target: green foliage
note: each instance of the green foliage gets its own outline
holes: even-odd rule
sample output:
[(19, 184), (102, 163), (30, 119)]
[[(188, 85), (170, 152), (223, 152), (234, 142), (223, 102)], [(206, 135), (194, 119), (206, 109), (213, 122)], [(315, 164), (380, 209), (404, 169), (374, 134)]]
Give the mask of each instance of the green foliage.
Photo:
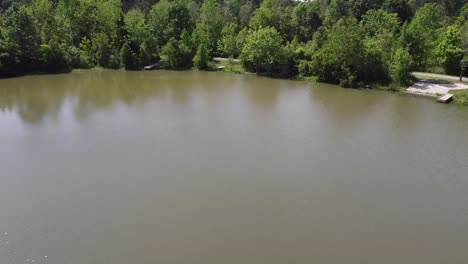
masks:
[(350, 5), (352, 12), (353, 16), (360, 20), (362, 16), (368, 12), (370, 10), (374, 10), (379, 9), (382, 5), (384, 1), (385, 0), (350, 0)]
[(406, 21), (410, 19), (412, 15), (412, 11), (410, 6), (408, 5), (408, 1), (406, 0), (385, 0), (385, 1), (382, 6), (383, 10), (389, 13), (396, 13), (398, 16), (402, 21)]
[(403, 45), (408, 48), (413, 57), (413, 68), (420, 70), (426, 70), (436, 65), (435, 48), (440, 30), (443, 26), (444, 18), (444, 10), (442, 5), (431, 3), (425, 5), (418, 9), (413, 19), (406, 29), (403, 36)]
[(145, 18), (143, 13), (138, 10), (134, 9), (125, 14), (124, 20), (124, 28), (127, 33), (127, 41), (135, 43), (139, 46), (149, 38), (149, 30), (145, 23)]
[(12, 63), (17, 65), (10, 65), (18, 69), (15, 70), (21, 72), (24, 71), (32, 71), (38, 69), (40, 40), (39, 30), (38, 30), (36, 21), (32, 13), (32, 10), (27, 6), (23, 4), (13, 4), (6, 14), (4, 22), (6, 41), (6, 50), (8, 54), (7, 57), (3, 59), (7, 65)]
[(461, 8), (466, 2), (466, 0), (408, 0), (409, 4), (412, 8), (413, 10), (417, 10), (426, 4), (431, 3), (436, 3), (440, 4), (449, 15), (457, 15)]
[(239, 24), (241, 28), (247, 27), (250, 23), (250, 21), (253, 16), (255, 8), (254, 5), (251, 0), (247, 0), (239, 9)]
[(209, 59), (208, 51), (204, 44), (200, 44), (197, 49), (195, 56), (193, 59), (194, 66), (198, 69), (200, 70), (204, 70), (208, 69), (208, 65)]
[(263, 73), (270, 75), (277, 71), (287, 63), (287, 59), (284, 48), (282, 45), (283, 40), (277, 30), (271, 27), (261, 28), (250, 31), (246, 39), (245, 45), (240, 56), (244, 67), (247, 71), (254, 72), (258, 74)]
[(151, 36), (155, 39), (158, 46), (160, 47), (166, 44), (172, 38), (179, 41), (182, 32), (186, 31), (191, 32), (193, 29), (193, 24), (187, 2), (183, 0), (176, 0), (172, 1), (166, 0), (162, 0), (152, 7), (148, 16), (148, 27), (150, 28)]
[(171, 38), (167, 44), (163, 47), (161, 51), (162, 55), (162, 64), (165, 68), (178, 70), (187, 69), (192, 66), (192, 55), (193, 57), (192, 49), (192, 45), (190, 35), (185, 31), (181, 34), (180, 40), (176, 40), (175, 38)]
[(392, 62), (390, 70), (391, 77), (393, 82), (394, 86), (398, 87), (406, 85), (409, 85), (412, 79), (410, 72), (412, 61), (411, 55), (409, 54), (408, 50), (404, 49), (400, 47), (394, 53), (392, 57)]
[(468, 106), (468, 91), (464, 90), (459, 90), (461, 91), (452, 91), (450, 92), (455, 94), (454, 95), (453, 99), (455, 103)]
[(87, 37), (83, 37), (81, 44), (80, 42), (78, 53), (79, 53), (79, 67), (82, 68), (91, 68), (93, 63), (92, 62), (92, 55), (93, 57), (92, 50), (91, 42)]
[(267, 27), (274, 24), (274, 14), (272, 9), (264, 6), (262, 6), (256, 10), (253, 17), (250, 22), (250, 27), (254, 29), (257, 29), (263, 27)]
[(125, 15), (124, 22), (124, 27), (126, 34), (126, 38), (133, 51), (134, 51), (141, 60), (143, 64), (149, 64), (155, 61), (159, 60), (157, 45), (155, 39), (151, 37), (149, 28), (146, 24), (144, 15), (141, 11), (137, 10), (131, 10)]
[(248, 31), (247, 27), (244, 27), (238, 34), (236, 38), (236, 41), (237, 47), (239, 50), (239, 52), (241, 52), (245, 44), (247, 37), (249, 33), (249, 29)]
[(366, 80), (377, 80), (380, 78), (382, 83), (385, 83), (389, 74), (388, 70), (391, 60), (392, 53), (397, 45), (396, 39), (400, 23), (396, 13), (390, 14), (380, 9), (378, 10), (369, 10), (362, 18), (360, 25), (364, 32), (365, 36), (364, 43), (366, 48), (367, 62)]
[(237, 32), (238, 26), (234, 23), (230, 23), (223, 28), (221, 33), (221, 37), (218, 42), (218, 50), (222, 55), (230, 57), (230, 56), (237, 57), (239, 54), (239, 47), (237, 44)]
[(274, 27), (280, 34), (284, 38), (288, 39), (292, 39), (294, 33), (293, 30), (293, 24), (291, 23), (292, 19), (294, 3), (292, 0), (264, 0), (259, 8), (255, 11), (254, 16), (250, 22), (250, 28), (255, 29), (270, 27)]
[(322, 22), (320, 15), (320, 5), (316, 2), (302, 2), (296, 5), (293, 10), (292, 17), (292, 21), (291, 21), (295, 36), (297, 36), (298, 40), (302, 42), (305, 42), (311, 39), (313, 34), (320, 26)]
[(435, 51), (438, 59), (440, 63), (444, 68), (445, 72), (448, 74), (455, 75), (459, 74), (460, 70), (460, 62), (463, 57), (465, 52), (463, 48), (462, 33), (460, 28), (456, 26), (452, 25), (444, 29), (439, 43)]
[(72, 70), (70, 68), (70, 59), (67, 55), (65, 50), (63, 46), (59, 46), (59, 44), (52, 42), (50, 45), (46, 44), (42, 44), (39, 49), (40, 59), (40, 63), (41, 67), (44, 71), (53, 73), (56, 72), (60, 72)]
[[(73, 67), (88, 68), (98, 67), (115, 68), (122, 66), (129, 70), (136, 70), (160, 60), (163, 67), (171, 69), (188, 69), (193, 65), (200, 69), (207, 69), (210, 56), (240, 57), (246, 71), (285, 77), (299, 73), (303, 78), (354, 86), (359, 82), (404, 85), (410, 81), (410, 70), (439, 70), (456, 75), (460, 70), (460, 59), (468, 60), (468, 5), (465, 0), (324, 0), (304, 1), (282, 0), (46, 0), (31, 0), (11, 1), (0, 2), (0, 76), (10, 76), (34, 71), (51, 72), (67, 71)], [(241, 71), (240, 66), (232, 61), (234, 71)]]
[(200, 9), (200, 16), (196, 26), (194, 36), (196, 46), (202, 45), (207, 48), (208, 52), (211, 54), (217, 50), (217, 43), (220, 38), (223, 27), (223, 19), (222, 15), (221, 10), (216, 0), (204, 0), (203, 4)]
[(141, 69), (141, 66), (140, 59), (137, 54), (132, 49), (128, 43), (126, 42), (122, 47), (121, 51), (120, 52), (120, 59), (126, 70), (137, 70)]
[(358, 24), (356, 18), (342, 18), (336, 23), (330, 31), (322, 48), (320, 49), (312, 56), (312, 60), (301, 67), (303, 76), (312, 75), (317, 76), (319, 81), (334, 83), (341, 83), (347, 86), (353, 86), (356, 81), (361, 81), (363, 77), (364, 68), (362, 63), (365, 59), (364, 33)]
[(344, 18), (352, 16), (352, 13), (351, 2), (347, 0), (331, 0), (330, 4), (326, 9), (326, 11), (324, 21), (324, 25), (329, 28), (331, 28), (336, 22), (342, 18)]
[(171, 25), (172, 23), (169, 16), (169, 12), (170, 2), (167, 0), (161, 0), (151, 8), (147, 20), (148, 26), (150, 30), (151, 37), (155, 39), (158, 46), (162, 46), (168, 41), (170, 37), (174, 37), (173, 34), (173, 29), (174, 25)]

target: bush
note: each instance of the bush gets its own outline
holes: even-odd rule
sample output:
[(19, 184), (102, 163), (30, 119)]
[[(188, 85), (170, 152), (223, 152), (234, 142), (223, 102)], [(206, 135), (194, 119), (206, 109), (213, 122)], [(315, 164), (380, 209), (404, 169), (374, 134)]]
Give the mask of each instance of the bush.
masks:
[(353, 86), (354, 81), (360, 81), (364, 79), (366, 62), (365, 49), (363, 41), (364, 37), (364, 33), (359, 27), (355, 18), (341, 19), (334, 25), (326, 39), (323, 46), (313, 55), (310, 62), (306, 63), (302, 62), (300, 68), (301, 73), (307, 73), (317, 77), (319, 81), (338, 84), (340, 83), (346, 86)]
[(454, 92), (454, 96), (453, 98), (455, 102), (459, 104), (466, 105), (468, 106), (468, 91), (463, 91), (463, 90), (461, 91), (456, 91)]
[(240, 57), (243, 65), (246, 70), (251, 72), (255, 72), (258, 74), (266, 73), (268, 75), (283, 75), (283, 73), (288, 71), (289, 64), (288, 51), (282, 44), (283, 40), (275, 28), (269, 27), (265, 28), (259, 28), (258, 30), (250, 31), (246, 39), (245, 44)]
[(124, 66), (125, 70), (140, 70), (141, 68), (140, 60), (136, 53), (132, 50), (128, 43), (126, 42), (122, 47), (120, 54), (121, 58), (121, 61)]
[(162, 59), (161, 62), (163, 67), (176, 70), (189, 69), (192, 65), (193, 60), (192, 43), (191, 38), (187, 31), (184, 30), (181, 35), (179, 40), (174, 39), (176, 38), (171, 38), (165, 46), (161, 50)]
[(411, 73), (412, 58), (407, 49), (399, 48), (394, 52), (392, 59), (392, 63), (390, 68), (390, 72), (393, 84), (396, 86), (407, 85), (411, 82), (413, 78)]
[(195, 67), (200, 70), (205, 70), (208, 68), (208, 64), (209, 60), (208, 52), (204, 44), (200, 44), (197, 49), (197, 51), (195, 57), (193, 58), (193, 62)]
[(51, 72), (70, 71), (70, 66), (69, 61), (65, 53), (62, 48), (57, 45), (51, 45), (41, 44), (39, 50), (41, 66), (46, 72)]

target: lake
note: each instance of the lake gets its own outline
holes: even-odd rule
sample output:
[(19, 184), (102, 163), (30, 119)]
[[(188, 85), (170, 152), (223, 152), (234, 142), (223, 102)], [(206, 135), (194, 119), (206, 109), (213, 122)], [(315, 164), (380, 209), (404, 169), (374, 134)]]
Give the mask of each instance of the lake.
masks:
[(437, 104), (435, 100), (394, 93), (345, 89), (330, 85), (307, 82), (269, 79), (255, 76), (190, 71), (186, 72), (157, 71), (147, 72), (105, 71), (33, 76), (0, 80), (0, 264), (130, 264), (179, 263), (212, 264), (356, 263), (413, 264), (468, 263), (468, 107)]

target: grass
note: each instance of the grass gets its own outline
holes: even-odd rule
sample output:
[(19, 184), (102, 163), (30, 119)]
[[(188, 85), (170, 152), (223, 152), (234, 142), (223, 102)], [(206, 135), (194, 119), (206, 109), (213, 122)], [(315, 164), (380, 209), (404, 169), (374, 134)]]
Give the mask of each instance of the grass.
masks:
[(453, 99), (455, 103), (462, 105), (467, 105), (468, 107), (468, 90), (453, 90), (449, 92), (455, 95), (454, 96)]
[(219, 67), (225, 67), (220, 71), (242, 74), (240, 73), (245, 73), (245, 71), (240, 63), (241, 62), (232, 61), (228, 60), (224, 60), (222, 61), (214, 61), (210, 62), (210, 67), (214, 69), (216, 69)]
[(292, 80), (305, 81), (309, 81), (316, 82), (318, 81), (318, 77), (314, 76), (306, 76), (299, 75), (292, 77)]
[(76, 73), (85, 72), (101, 72), (107, 70), (101, 67), (92, 67), (94, 68), (86, 69), (73, 69), (72, 72), (78, 72)]

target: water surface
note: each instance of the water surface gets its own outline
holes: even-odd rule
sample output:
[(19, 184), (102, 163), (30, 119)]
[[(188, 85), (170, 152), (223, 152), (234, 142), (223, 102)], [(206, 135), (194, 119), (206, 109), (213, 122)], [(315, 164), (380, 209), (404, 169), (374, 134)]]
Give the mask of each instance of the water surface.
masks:
[(369, 263), (413, 264), (468, 263), (468, 107), (435, 104), (432, 100), (382, 92), (349, 90), (323, 84), (262, 78), (255, 76), (197, 72), (138, 72), (107, 71), (48, 76), (32, 76), (0, 80), (0, 264), (117, 264), (192, 263), (199, 264)]

